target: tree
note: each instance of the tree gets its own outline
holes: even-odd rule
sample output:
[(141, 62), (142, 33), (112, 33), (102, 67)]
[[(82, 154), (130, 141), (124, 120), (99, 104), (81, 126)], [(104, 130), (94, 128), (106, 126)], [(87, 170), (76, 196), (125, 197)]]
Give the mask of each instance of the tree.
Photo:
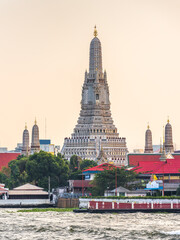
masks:
[(79, 157), (75, 155), (73, 155), (70, 159), (69, 165), (70, 171), (69, 179), (74, 180), (81, 180), (82, 178), (82, 170), (84, 170), (90, 168), (94, 166), (97, 166), (97, 163), (95, 161), (86, 159), (84, 160), (83, 160)]
[(94, 186), (92, 189), (92, 195), (97, 196), (102, 196), (104, 195), (104, 191), (108, 189), (111, 190), (115, 189), (116, 185), (116, 174), (117, 176), (117, 186), (127, 187), (127, 183), (131, 181), (131, 182), (135, 180), (137, 175), (134, 172), (126, 170), (123, 168), (115, 168), (113, 167), (109, 170), (105, 170), (101, 172), (96, 174), (94, 180), (93, 179), (92, 184)]
[(47, 190), (48, 188), (48, 177), (50, 177), (51, 183), (51, 187), (54, 188), (61, 186), (67, 185), (68, 176), (69, 172), (69, 168), (67, 160), (64, 159), (60, 153), (56, 156), (55, 156), (50, 153), (49, 153), (41, 151), (39, 153), (35, 153), (29, 157), (29, 158), (26, 164), (26, 168), (28, 176), (28, 179), (31, 183), (33, 180), (35, 184)]
[(68, 185), (67, 184), (69, 173), (69, 166), (67, 160), (66, 161), (60, 153), (56, 156), (46, 152), (40, 151), (39, 153), (35, 153), (28, 157), (22, 156), (18, 156), (17, 160), (13, 160), (8, 164), (8, 168), (3, 168), (0, 173), (0, 181), (6, 184), (6, 188), (7, 187), (11, 189), (26, 183), (29, 182), (42, 187), (47, 190), (48, 188), (48, 178), (50, 175), (51, 184), (51, 188)]
[(26, 164), (28, 157), (20, 156), (18, 156), (16, 160), (11, 160), (13, 161), (9, 162), (8, 166), (10, 173), (10, 177), (8, 182), (8, 186), (10, 189), (18, 186), (23, 184), (27, 182)]
[(86, 159), (82, 161), (81, 161), (80, 165), (80, 169), (83, 170), (94, 167), (95, 166), (97, 166), (97, 163), (95, 161)]

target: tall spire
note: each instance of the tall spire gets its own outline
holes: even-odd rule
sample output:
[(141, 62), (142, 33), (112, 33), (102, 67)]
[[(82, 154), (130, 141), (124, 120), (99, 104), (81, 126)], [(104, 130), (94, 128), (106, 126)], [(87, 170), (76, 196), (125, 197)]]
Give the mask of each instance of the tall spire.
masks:
[(101, 43), (97, 35), (97, 30), (95, 25), (94, 32), (94, 36), (90, 44), (89, 67), (89, 71), (85, 73), (85, 77), (82, 89), (81, 111), (79, 116), (78, 121), (70, 138), (65, 138), (63, 147), (61, 151), (65, 158), (69, 160), (71, 156), (75, 154), (79, 156), (83, 159), (88, 159), (96, 161), (101, 151), (101, 147), (102, 147), (108, 161), (113, 162), (118, 165), (125, 165), (126, 153), (127, 153), (126, 140), (125, 138), (119, 138), (119, 134), (115, 126), (111, 115), (109, 93), (109, 89), (106, 72), (103, 73), (102, 68), (102, 60)]
[(23, 131), (22, 144), (22, 155), (28, 156), (29, 154), (29, 131), (27, 129), (27, 125), (25, 122), (25, 130)]
[(167, 158), (165, 148), (165, 139), (164, 134), (165, 136), (164, 131), (165, 133), (164, 129), (164, 125), (163, 127), (163, 149), (160, 159), (160, 161), (166, 161)]
[(40, 150), (39, 134), (39, 128), (38, 128), (36, 119), (35, 118), (35, 123), (32, 129), (32, 135), (31, 150), (32, 155), (34, 152), (39, 152)]
[(90, 54), (89, 69), (89, 73), (92, 75), (98, 72), (98, 73), (102, 73), (102, 59), (101, 44), (100, 40), (97, 37), (97, 32), (96, 27), (95, 25), (94, 32), (94, 38), (92, 40), (90, 44)]
[(150, 129), (149, 125), (148, 123), (147, 129), (145, 135), (145, 148), (144, 153), (153, 153), (152, 138), (152, 133)]
[(169, 120), (169, 116), (167, 122), (167, 123), (165, 127), (165, 151), (168, 152), (173, 153), (174, 151), (173, 143), (172, 132), (172, 127)]
[(160, 137), (160, 153), (162, 153), (162, 141)]

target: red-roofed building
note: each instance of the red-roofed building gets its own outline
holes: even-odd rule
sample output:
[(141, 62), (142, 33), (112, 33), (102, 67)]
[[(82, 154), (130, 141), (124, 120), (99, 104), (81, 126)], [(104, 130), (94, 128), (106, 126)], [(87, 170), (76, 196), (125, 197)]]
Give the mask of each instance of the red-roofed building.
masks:
[(148, 178), (151, 176), (149, 175), (155, 174), (161, 180), (164, 174), (164, 180), (167, 182), (180, 182), (180, 159), (175, 158), (173, 159), (168, 159), (164, 162), (160, 161), (140, 161), (137, 166), (130, 170), (137, 172), (135, 173), (141, 174), (142, 177), (146, 177)]
[(83, 170), (82, 174), (85, 176), (85, 180), (69, 180), (69, 187), (70, 191), (74, 194), (90, 195), (90, 189), (94, 186), (92, 186), (91, 182), (94, 178), (95, 174), (101, 172), (105, 170), (110, 170), (114, 168), (121, 168), (112, 164), (106, 163), (104, 163), (97, 166), (84, 170)]
[[(154, 162), (158, 162), (160, 161), (161, 153), (149, 153), (139, 154), (131, 153), (127, 155), (128, 164), (130, 167), (134, 167), (139, 166), (137, 165), (141, 162), (149, 162), (147, 163)], [(180, 155), (179, 153), (176, 153), (172, 154), (172, 155), (175, 161), (177, 160), (180, 161)]]
[(106, 163), (102, 163), (104, 164), (101, 164), (97, 166), (93, 167), (89, 169), (87, 169), (83, 171), (83, 175), (85, 175), (85, 180), (93, 180), (96, 173), (102, 172), (102, 171), (106, 170), (110, 170), (114, 168), (121, 168), (119, 167), (118, 167), (112, 164)]
[(21, 153), (0, 153), (0, 172), (2, 169), (2, 167), (8, 167), (8, 163), (11, 161), (16, 159), (20, 154)]
[[(89, 192), (90, 188), (92, 188), (91, 180), (69, 180), (69, 187), (71, 192), (74, 193), (78, 194), (82, 194), (82, 191), (84, 194), (88, 194), (89, 196), (90, 190)], [(83, 192), (82, 190), (83, 188)]]

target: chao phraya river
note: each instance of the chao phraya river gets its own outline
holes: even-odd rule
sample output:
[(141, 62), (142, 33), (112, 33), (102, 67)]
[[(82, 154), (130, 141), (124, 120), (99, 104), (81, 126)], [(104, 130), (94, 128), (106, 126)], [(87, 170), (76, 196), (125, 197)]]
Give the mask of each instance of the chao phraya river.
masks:
[(52, 240), (56, 239), (65, 240), (107, 239), (112, 240), (121, 239), (119, 240), (152, 239), (162, 239), (173, 240), (180, 239), (180, 214), (157, 214), (153, 213), (151, 214), (147, 213), (119, 214), (93, 214), (85, 213), (61, 212), (20, 212), (16, 209), (0, 209), (0, 239), (21, 240)]

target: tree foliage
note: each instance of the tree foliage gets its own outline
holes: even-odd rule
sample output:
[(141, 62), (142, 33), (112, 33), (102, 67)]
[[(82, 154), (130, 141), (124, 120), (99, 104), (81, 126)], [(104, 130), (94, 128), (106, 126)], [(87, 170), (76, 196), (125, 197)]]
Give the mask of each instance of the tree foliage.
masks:
[(96, 166), (97, 166), (97, 163), (95, 161), (91, 160), (86, 160), (88, 159), (83, 160), (79, 157), (75, 155), (74, 155), (70, 158), (69, 169), (70, 167), (70, 172), (69, 179), (74, 180), (81, 180), (82, 178), (82, 170)]
[(127, 187), (127, 183), (135, 180), (137, 175), (134, 172), (126, 170), (123, 168), (115, 168), (111, 167), (113, 168), (109, 170), (105, 170), (101, 172), (96, 174), (94, 180), (93, 179), (92, 184), (94, 186), (92, 189), (92, 195), (97, 196), (102, 196), (104, 195), (104, 191), (110, 189), (108, 190), (112, 190), (115, 189), (116, 185), (116, 178), (117, 180), (117, 187), (121, 186), (123, 187)]
[(33, 181), (34, 181), (36, 185), (40, 186), (46, 189), (48, 188), (48, 177), (50, 177), (51, 183), (52, 188), (54, 188), (67, 185), (68, 176), (69, 172), (69, 168), (67, 160), (64, 159), (60, 153), (56, 156), (55, 156), (50, 153), (40, 151), (40, 153), (35, 153), (29, 157), (29, 158), (26, 164), (26, 169), (28, 177), (28, 181), (32, 182)]
[(60, 153), (56, 156), (46, 152), (40, 151), (39, 153), (35, 153), (28, 157), (22, 156), (24, 155), (19, 155), (16, 160), (9, 161), (8, 167), (3, 167), (0, 173), (0, 182), (5, 183), (6, 187), (11, 189), (18, 186), (22, 185), (28, 182), (39, 186), (47, 190), (48, 188), (48, 179), (50, 176), (51, 189), (62, 186), (66, 186), (68, 183), (68, 179), (82, 179), (82, 170), (97, 165), (94, 161), (88, 160), (83, 160), (76, 155), (72, 156), (70, 161), (67, 161)]
[(8, 165), (8, 168), (3, 168), (0, 173), (0, 181), (5, 183), (6, 187), (11, 189), (15, 187), (19, 186), (28, 182), (33, 183), (47, 190), (48, 188), (48, 177), (50, 177), (51, 187), (52, 188), (63, 186), (67, 185), (67, 182), (69, 174), (69, 165), (67, 159), (66, 161), (60, 153), (56, 156), (46, 152), (40, 151), (39, 153), (35, 153), (28, 157), (22, 156), (18, 156), (16, 160), (12, 160)]

